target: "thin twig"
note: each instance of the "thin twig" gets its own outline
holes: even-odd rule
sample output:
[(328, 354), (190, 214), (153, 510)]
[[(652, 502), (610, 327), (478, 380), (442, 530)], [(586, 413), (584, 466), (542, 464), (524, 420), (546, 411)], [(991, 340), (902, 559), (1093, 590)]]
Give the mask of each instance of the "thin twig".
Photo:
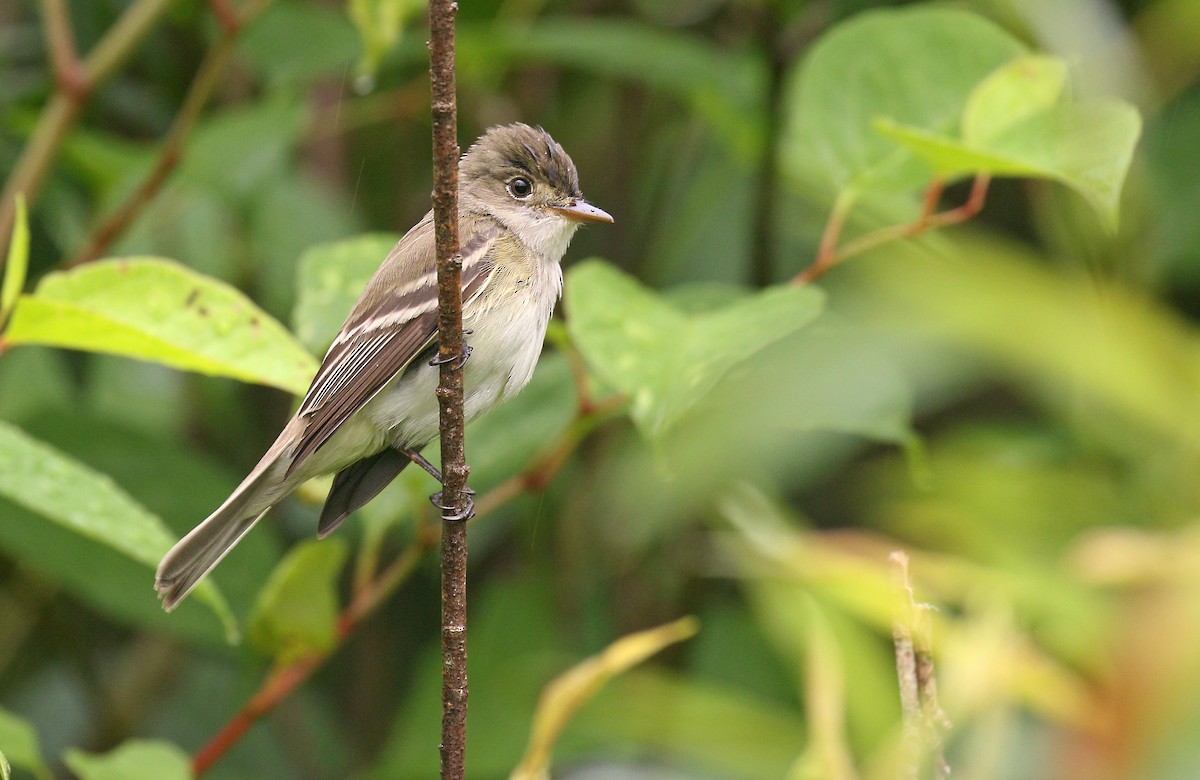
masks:
[[(31, 208), (69, 130), (79, 117), (88, 96), (111, 76), (154, 24), (175, 0), (135, 0), (104, 35), (78, 68), (78, 79), (71, 75), (69, 91), (61, 82), (42, 110), (32, 133), (10, 173), (0, 194), (0, 246), (7, 246), (15, 217), (15, 202), (18, 194), (23, 194)], [(57, 26), (47, 35), (60, 37), (65, 29), (66, 14), (56, 15), (55, 4), (52, 0), (47, 6), (47, 24)], [(6, 261), (0, 253), (0, 269)], [(52, 58), (60, 56), (52, 51)]]
[(45, 25), (46, 46), (49, 51), (56, 82), (60, 90), (82, 102), (87, 89), (87, 84), (77, 52), (74, 36), (65, 0), (42, 0), (42, 8)]
[(905, 779), (916, 780), (921, 777), (924, 767), (929, 767), (933, 780), (948, 780), (951, 771), (943, 752), (943, 738), (950, 724), (938, 701), (932, 646), (931, 605), (916, 602), (909, 575), (908, 556), (899, 550), (889, 556), (899, 594), (893, 628), (893, 635), (902, 712), (905, 765)]
[(462, 780), (465, 775), (466, 721), (468, 701), (466, 595), (467, 546), (466, 521), (470, 515), (464, 440), (463, 363), (466, 355), (462, 332), (461, 267), (458, 218), (458, 159), (455, 69), (455, 17), (458, 5), (450, 0), (430, 0), (430, 64), (432, 99), (434, 192), (433, 196), (439, 308), (438, 325), (440, 374), (438, 387), (440, 440), (443, 482), (440, 505), (444, 507), (441, 549), (442, 593), (442, 648), (443, 664), (441, 766), (442, 780)]
[(884, 227), (870, 232), (838, 249), (837, 245), (848, 209), (840, 198), (836, 203), (825, 228), (816, 261), (793, 279), (793, 284), (803, 284), (815, 281), (835, 265), (875, 247), (891, 241), (916, 236), (929, 230), (945, 227), (967, 221), (980, 213), (985, 205), (991, 179), (990, 174), (980, 173), (974, 178), (968, 198), (961, 206), (941, 212), (934, 213), (944, 189), (944, 182), (939, 178), (931, 182), (923, 196), (921, 214), (912, 222)]

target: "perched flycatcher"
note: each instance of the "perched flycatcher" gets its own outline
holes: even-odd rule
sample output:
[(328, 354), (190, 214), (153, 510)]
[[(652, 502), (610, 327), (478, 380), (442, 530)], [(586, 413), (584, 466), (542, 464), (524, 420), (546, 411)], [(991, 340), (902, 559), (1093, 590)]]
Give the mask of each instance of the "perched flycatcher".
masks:
[[(318, 536), (330, 534), (348, 515), (378, 494), (410, 461), (436, 473), (418, 454), (439, 433), (438, 370), (429, 361), (436, 353), (437, 296), (433, 218), (431, 211), (398, 242), (371, 279), (331, 346), (298, 410), (265, 455), (227, 500), (169, 551), (157, 570), (156, 587), (167, 611), (173, 609), (271, 507), (312, 477), (336, 474), (319, 521)], [(460, 159), (459, 210), (464, 331), (469, 331), (470, 358), (464, 365), (465, 419), (470, 422), (527, 385), (540, 354), (549, 317), (563, 287), (560, 262), (576, 229), (584, 222), (612, 222), (612, 216), (583, 200), (573, 160), (543, 129), (515, 124), (489, 129)]]

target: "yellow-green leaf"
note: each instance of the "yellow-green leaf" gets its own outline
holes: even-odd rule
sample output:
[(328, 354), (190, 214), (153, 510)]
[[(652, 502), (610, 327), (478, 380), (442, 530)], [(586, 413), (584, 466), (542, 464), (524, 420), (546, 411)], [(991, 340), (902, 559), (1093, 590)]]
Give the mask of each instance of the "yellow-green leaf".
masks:
[(165, 259), (143, 257), (103, 261), (46, 276), (33, 294), (19, 298), (5, 340), (11, 345), (42, 345), (106, 353), (167, 364), (175, 368), (272, 386), (297, 394), (304, 393), (317, 367), (314, 359), (286, 329), (232, 286)]

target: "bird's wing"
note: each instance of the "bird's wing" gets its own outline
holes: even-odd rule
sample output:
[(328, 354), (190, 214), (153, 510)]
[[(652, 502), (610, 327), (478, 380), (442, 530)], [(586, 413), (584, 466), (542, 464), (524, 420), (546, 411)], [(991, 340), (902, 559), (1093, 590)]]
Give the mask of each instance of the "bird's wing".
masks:
[[(437, 293), (432, 224), (428, 216), (398, 243), (368, 286), (327, 353), (296, 415), (304, 424), (287, 471), (290, 475), (304, 460), (327, 442), (334, 432), (435, 340), (437, 325)], [(462, 280), (464, 305), (483, 290), (494, 269), (491, 248), (504, 232), (496, 223), (465, 223), (461, 251), (463, 262)]]

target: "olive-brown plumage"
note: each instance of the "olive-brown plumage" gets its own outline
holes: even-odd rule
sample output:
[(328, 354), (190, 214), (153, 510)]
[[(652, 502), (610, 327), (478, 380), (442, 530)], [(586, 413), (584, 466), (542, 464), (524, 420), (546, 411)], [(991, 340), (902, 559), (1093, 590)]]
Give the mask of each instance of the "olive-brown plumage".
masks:
[[(298, 410), (263, 457), (227, 500), (169, 551), (158, 568), (155, 585), (167, 611), (179, 603), (265, 513), (307, 479), (326, 474), (336, 475), (320, 519), (319, 534), (324, 536), (385, 487), (438, 432), (437, 370), (428, 364), (436, 335), (436, 277), (432, 216), (430, 212), (397, 243), (364, 290), (325, 357)], [(561, 259), (577, 227), (584, 222), (612, 222), (612, 217), (583, 200), (575, 166), (562, 147), (540, 128), (516, 124), (489, 129), (460, 160), (459, 226), (463, 271), (463, 324), (472, 353), (464, 368), (465, 414), (469, 422), (520, 390), (529, 381), (540, 353), (547, 323), (562, 287)]]

